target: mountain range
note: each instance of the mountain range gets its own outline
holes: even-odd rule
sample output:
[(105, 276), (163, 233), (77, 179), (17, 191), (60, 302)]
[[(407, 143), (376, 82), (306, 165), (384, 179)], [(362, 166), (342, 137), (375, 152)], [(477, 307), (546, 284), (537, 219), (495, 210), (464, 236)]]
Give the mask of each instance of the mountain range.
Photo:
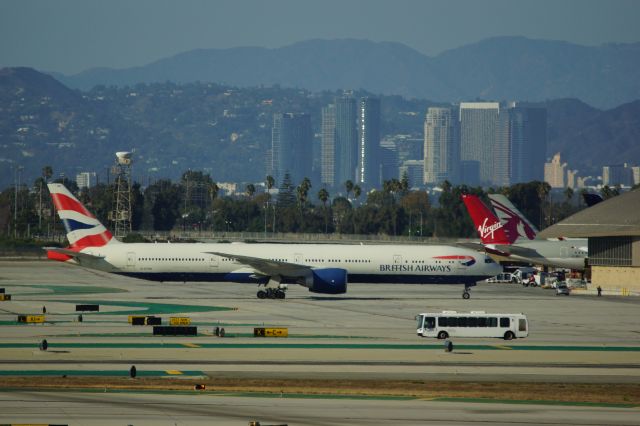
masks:
[(545, 101), (549, 99), (576, 98), (599, 108), (611, 108), (640, 98), (640, 80), (637, 76), (640, 68), (640, 43), (584, 46), (561, 41), (535, 40), (519, 37), (495, 37), (447, 51), (431, 58), (403, 44), (350, 39), (304, 41), (280, 48), (243, 47), (224, 49), (199, 49), (164, 58), (144, 66), (124, 69), (96, 68), (72, 75), (51, 74), (69, 87), (87, 90), (97, 85), (131, 85), (155, 82), (214, 82), (241, 87), (267, 85), (302, 88), (312, 91), (348, 89), (362, 89), (373, 93), (427, 99), (440, 102), (454, 102), (477, 99), (494, 100)]
[[(319, 133), (321, 109), (343, 92), (318, 92), (274, 86), (265, 86), (241, 88), (211, 83), (169, 83), (139, 84), (134, 87), (98, 86), (86, 91), (69, 88), (50, 76), (29, 68), (0, 68), (0, 190), (9, 187), (16, 177), (14, 165), (23, 167), (24, 182), (33, 182), (44, 165), (52, 165), (57, 177), (61, 172), (70, 177), (81, 171), (97, 171), (104, 180), (117, 152), (135, 149), (134, 169), (136, 178), (145, 183), (150, 179), (167, 178), (175, 179), (188, 169), (205, 171), (217, 181), (254, 182), (263, 181), (266, 172), (265, 159), (269, 149), (274, 112), (310, 112), (314, 132)], [(581, 175), (600, 174), (602, 165), (625, 163), (640, 165), (640, 99), (609, 109), (598, 109), (578, 99), (556, 99), (535, 104), (547, 108), (548, 124), (547, 157), (559, 152), (572, 169), (578, 169)], [(382, 112), (381, 131), (383, 135), (406, 135), (419, 142), (423, 136), (424, 116), (428, 107), (442, 105), (423, 99), (409, 99), (397, 95), (381, 97)], [(371, 95), (364, 91), (354, 91), (354, 97)]]

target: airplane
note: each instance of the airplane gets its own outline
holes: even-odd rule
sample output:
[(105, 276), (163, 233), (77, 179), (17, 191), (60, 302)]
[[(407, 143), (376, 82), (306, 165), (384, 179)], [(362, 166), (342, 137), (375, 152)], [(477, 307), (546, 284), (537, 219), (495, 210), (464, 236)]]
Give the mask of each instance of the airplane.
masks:
[(119, 275), (155, 281), (219, 282), (223, 281), (258, 284), (257, 298), (284, 299), (287, 284), (300, 284), (311, 292), (325, 294), (346, 294), (348, 282), (427, 284), (464, 284), (463, 298), (470, 298), (469, 290), (478, 281), (497, 275), (503, 269), (486, 254), (466, 248), (443, 245), (365, 245), (319, 244), (169, 243), (121, 243), (107, 230), (64, 185), (55, 183), (48, 186), (56, 210), (65, 227), (70, 245), (66, 248), (46, 247), (48, 259), (71, 263)]
[(508, 258), (511, 260), (547, 266), (566, 268), (577, 270), (584, 270), (588, 253), (585, 239), (573, 239), (545, 240), (535, 239), (536, 232), (535, 228), (519, 214), (512, 211), (508, 214), (505, 221), (500, 221), (493, 213), (477, 196), (467, 194), (462, 196), (463, 201), (472, 219), (486, 251), (489, 253)]

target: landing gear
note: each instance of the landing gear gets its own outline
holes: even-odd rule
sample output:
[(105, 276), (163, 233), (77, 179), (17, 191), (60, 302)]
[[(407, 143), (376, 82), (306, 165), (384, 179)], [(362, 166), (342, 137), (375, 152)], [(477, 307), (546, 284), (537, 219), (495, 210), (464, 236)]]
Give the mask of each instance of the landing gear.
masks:
[(466, 300), (470, 298), (470, 286), (469, 286), (465, 284), (465, 287), (463, 291), (462, 298)]
[(267, 288), (263, 290), (259, 290), (257, 293), (257, 297), (260, 299), (285, 299), (286, 295), (285, 291), (284, 289), (276, 288)]

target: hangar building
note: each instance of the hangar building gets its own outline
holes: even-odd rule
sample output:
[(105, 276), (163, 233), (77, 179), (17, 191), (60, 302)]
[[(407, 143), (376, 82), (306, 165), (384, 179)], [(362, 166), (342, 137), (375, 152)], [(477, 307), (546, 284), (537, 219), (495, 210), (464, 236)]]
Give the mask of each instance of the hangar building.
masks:
[(592, 271), (592, 279), (591, 288), (595, 288), (599, 285), (604, 290), (626, 295), (631, 294), (640, 295), (640, 188), (605, 201), (582, 211), (546, 229), (539, 234), (540, 238), (566, 237), (571, 238), (588, 238), (589, 261)]

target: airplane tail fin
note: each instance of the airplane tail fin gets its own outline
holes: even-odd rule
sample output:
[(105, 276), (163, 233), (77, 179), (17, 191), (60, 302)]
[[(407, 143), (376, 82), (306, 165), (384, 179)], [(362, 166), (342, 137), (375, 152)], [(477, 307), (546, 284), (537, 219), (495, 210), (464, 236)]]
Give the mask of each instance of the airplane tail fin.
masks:
[(491, 205), (509, 235), (515, 235), (514, 242), (526, 241), (535, 239), (538, 231), (534, 225), (529, 222), (525, 216), (515, 207), (507, 197), (501, 194), (489, 194)]
[(63, 222), (67, 233), (67, 238), (70, 244), (70, 249), (79, 251), (84, 248), (91, 247), (100, 247), (114, 243), (119, 243), (97, 218), (90, 213), (85, 207), (63, 184), (53, 183), (47, 185), (51, 195), (53, 203), (60, 218)]
[(601, 195), (594, 193), (583, 193), (583, 198), (588, 207), (590, 207), (603, 201), (603, 199)]
[(512, 243), (503, 225), (488, 207), (475, 195), (462, 195), (463, 201), (472, 219), (483, 244), (512, 244)]

